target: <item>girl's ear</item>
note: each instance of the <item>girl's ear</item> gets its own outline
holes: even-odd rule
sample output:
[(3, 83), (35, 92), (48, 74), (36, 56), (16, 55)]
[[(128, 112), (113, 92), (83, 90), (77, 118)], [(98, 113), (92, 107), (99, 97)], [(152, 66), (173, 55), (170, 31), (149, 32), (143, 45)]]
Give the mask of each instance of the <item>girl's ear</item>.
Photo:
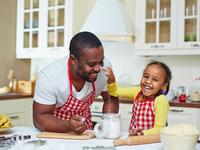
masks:
[(163, 84), (160, 91), (161, 91), (161, 93), (165, 95), (166, 94), (168, 89), (167, 88), (168, 84), (166, 83), (164, 84)]
[(168, 83), (164, 83), (161, 88), (161, 90), (167, 90)]

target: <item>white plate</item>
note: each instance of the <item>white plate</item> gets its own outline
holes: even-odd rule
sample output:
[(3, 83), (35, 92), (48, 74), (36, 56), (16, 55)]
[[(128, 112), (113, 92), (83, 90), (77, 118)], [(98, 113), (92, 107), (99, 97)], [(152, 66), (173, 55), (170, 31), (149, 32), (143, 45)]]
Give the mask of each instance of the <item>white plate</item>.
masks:
[(7, 128), (0, 128), (0, 133), (3, 132), (10, 130), (13, 126), (14, 128), (14, 125), (11, 126)]

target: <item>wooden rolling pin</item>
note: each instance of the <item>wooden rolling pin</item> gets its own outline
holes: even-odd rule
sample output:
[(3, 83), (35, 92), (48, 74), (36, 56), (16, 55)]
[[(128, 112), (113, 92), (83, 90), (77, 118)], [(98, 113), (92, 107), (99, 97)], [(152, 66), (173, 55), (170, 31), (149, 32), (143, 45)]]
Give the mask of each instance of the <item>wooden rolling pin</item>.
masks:
[(135, 145), (144, 144), (159, 143), (160, 141), (160, 135), (158, 134), (154, 134), (156, 135), (151, 135), (135, 136), (131, 136), (124, 139), (115, 139), (113, 142), (114, 146), (130, 145)]

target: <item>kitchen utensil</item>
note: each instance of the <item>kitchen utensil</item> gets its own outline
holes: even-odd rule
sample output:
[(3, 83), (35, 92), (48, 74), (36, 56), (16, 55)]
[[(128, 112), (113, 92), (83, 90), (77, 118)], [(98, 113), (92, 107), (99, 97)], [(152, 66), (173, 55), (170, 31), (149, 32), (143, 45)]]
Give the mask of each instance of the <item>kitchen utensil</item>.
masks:
[(96, 136), (96, 137), (103, 138), (111, 138), (109, 139), (119, 138), (121, 135), (121, 126), (120, 115), (116, 113), (105, 113), (107, 114), (103, 114), (103, 119), (102, 121), (97, 123), (94, 128), (94, 132)]
[(92, 131), (88, 130), (80, 134), (72, 133), (63, 133), (47, 132), (42, 132), (36, 135), (36, 137), (41, 138), (51, 138), (66, 139), (71, 139), (84, 140), (91, 139), (95, 137), (94, 133)]
[(161, 129), (160, 133), (161, 141), (163, 145), (164, 150), (194, 150), (199, 137), (199, 133), (198, 133), (197, 129), (195, 129), (192, 125), (182, 124), (176, 124), (178, 125), (173, 125), (166, 127), (162, 129)]
[(160, 141), (160, 135), (158, 134), (154, 134), (156, 135), (148, 135), (136, 136), (132, 136), (125, 138), (115, 139), (113, 142), (114, 146), (130, 145), (135, 145), (146, 144), (155, 143), (159, 143)]
[(3, 132), (7, 132), (8, 131), (13, 127), (15, 126), (13, 125), (7, 128), (0, 128), (0, 133)]

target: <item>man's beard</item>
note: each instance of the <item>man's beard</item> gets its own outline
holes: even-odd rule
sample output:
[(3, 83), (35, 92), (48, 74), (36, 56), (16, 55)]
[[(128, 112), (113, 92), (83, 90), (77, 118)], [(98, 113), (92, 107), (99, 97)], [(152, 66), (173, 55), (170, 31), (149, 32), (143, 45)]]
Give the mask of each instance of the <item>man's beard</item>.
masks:
[(95, 72), (95, 71), (87, 73), (87, 75), (85, 72), (85, 75), (83, 71), (82, 73), (82, 67), (83, 66), (79, 65), (78, 66), (77, 74), (84, 80), (88, 82), (92, 82), (96, 81), (97, 77), (95, 80), (92, 80), (89, 78), (90, 74), (94, 73), (98, 73), (97, 74), (100, 72)]
[(84, 80), (88, 82), (93, 82), (89, 80), (89, 78), (88, 74), (84, 74), (81, 72), (82, 68), (81, 64), (80, 66), (79, 64), (78, 67), (77, 74)]
[(87, 75), (85, 75), (81, 74), (78, 70), (77, 74), (84, 80), (88, 82), (93, 82), (89, 80), (89, 76)]

